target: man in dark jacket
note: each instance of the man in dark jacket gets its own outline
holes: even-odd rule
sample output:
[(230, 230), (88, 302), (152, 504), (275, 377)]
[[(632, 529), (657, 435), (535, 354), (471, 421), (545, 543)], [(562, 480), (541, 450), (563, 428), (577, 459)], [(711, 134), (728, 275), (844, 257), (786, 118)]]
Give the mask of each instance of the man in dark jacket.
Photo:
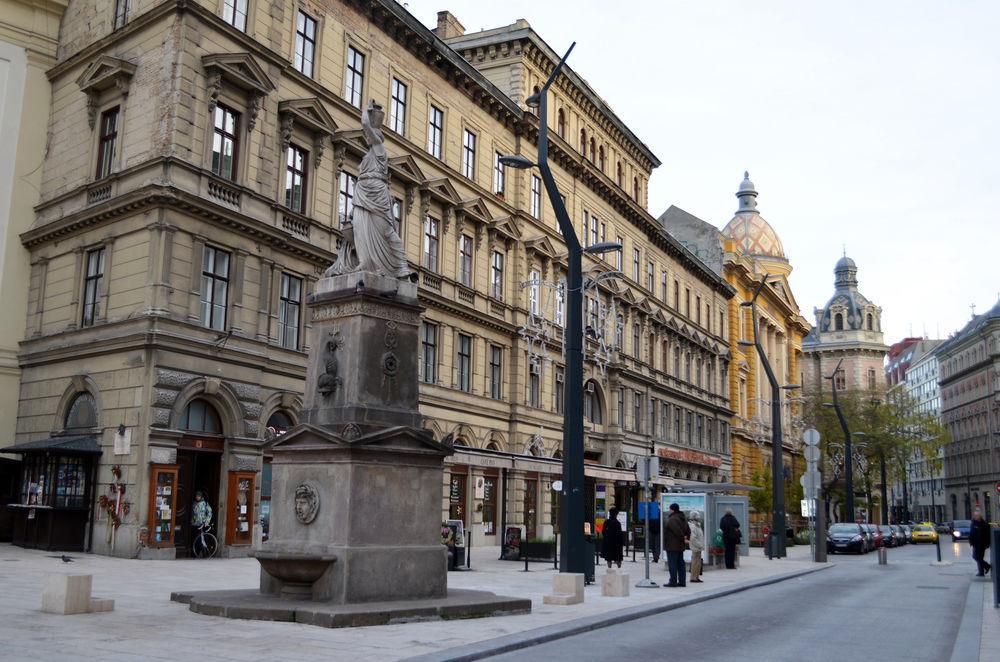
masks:
[(664, 587), (686, 587), (686, 571), (683, 553), (688, 543), (690, 535), (690, 528), (678, 504), (674, 503), (669, 506), (669, 515), (663, 525), (664, 537), (664, 549), (666, 553), (669, 573), (669, 581)]
[(990, 572), (991, 566), (985, 559), (985, 554), (990, 545), (990, 541), (991, 535), (989, 523), (984, 520), (981, 512), (977, 510), (974, 514), (971, 524), (969, 538), (969, 542), (973, 550), (973, 556), (977, 563), (977, 576), (983, 576)]
[(720, 528), (723, 534), (723, 538), (725, 565), (726, 569), (735, 569), (736, 549), (741, 539), (741, 533), (740, 524), (733, 514), (731, 509), (727, 508), (723, 517), (720, 522)]

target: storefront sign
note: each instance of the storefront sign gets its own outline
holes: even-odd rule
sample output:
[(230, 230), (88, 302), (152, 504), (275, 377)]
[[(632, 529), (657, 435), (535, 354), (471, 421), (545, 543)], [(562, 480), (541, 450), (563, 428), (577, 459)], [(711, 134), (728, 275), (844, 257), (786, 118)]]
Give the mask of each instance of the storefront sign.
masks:
[(722, 462), (720, 458), (693, 450), (665, 448), (660, 448), (658, 454), (663, 458), (680, 462), (705, 466), (716, 467), (721, 466)]

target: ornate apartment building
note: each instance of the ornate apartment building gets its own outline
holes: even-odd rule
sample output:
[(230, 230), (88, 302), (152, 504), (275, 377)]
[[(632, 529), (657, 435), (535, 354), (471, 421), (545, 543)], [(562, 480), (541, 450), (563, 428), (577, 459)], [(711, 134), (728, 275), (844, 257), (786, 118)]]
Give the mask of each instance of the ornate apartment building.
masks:
[(953, 519), (970, 519), (975, 508), (981, 509), (987, 521), (996, 521), (1000, 515), (995, 487), (1000, 477), (1000, 301), (987, 312), (974, 316), (965, 327), (939, 345), (933, 352), (939, 367), (940, 409), (942, 423), (949, 434), (949, 440), (944, 449), (944, 487), (947, 517)]
[[(421, 411), (437, 436), (453, 435), (458, 451), (449, 461), (442, 483), (442, 519), (462, 519), (478, 545), (496, 544), (509, 525), (529, 538), (550, 536), (558, 516), (550, 483), (559, 473), (563, 380), (560, 279), (565, 270), (565, 248), (536, 173), (503, 168), (500, 154), (534, 155), (539, 121), (523, 103), (559, 58), (525, 22), (466, 36), (455, 18), (444, 11), (432, 31), (392, 0), (288, 2), (268, 6), (240, 0), (70, 2), (62, 20), (56, 63), (47, 71), (53, 102), (35, 221), (20, 238), (31, 259), (15, 448), (25, 458), (19, 499), (27, 507), (14, 532), (28, 545), (90, 546), (99, 553), (162, 558), (188, 553), (189, 505), (197, 490), (214, 506), (224, 553), (242, 554), (267, 527), (270, 492), (268, 442), (298, 421), (311, 325), (302, 305), (336, 250), (341, 222), (350, 214), (358, 162), (364, 151), (359, 109), (372, 98), (386, 109), (386, 138), (397, 219), (426, 309), (421, 334)], [(586, 258), (588, 347), (585, 396), (588, 511), (597, 520), (612, 502), (632, 506), (635, 459), (653, 450), (661, 455), (663, 479), (730, 480), (728, 375), (732, 287), (668, 234), (645, 209), (648, 176), (659, 160), (571, 68), (552, 88), (550, 159), (583, 242), (621, 241), (622, 253)], [(61, 522), (70, 542), (52, 542), (54, 522)]]
[[(745, 485), (752, 483), (755, 474), (765, 471), (771, 462), (771, 390), (755, 347), (739, 344), (753, 339), (753, 325), (750, 309), (740, 304), (750, 301), (762, 277), (770, 280), (757, 299), (759, 334), (772, 368), (781, 385), (798, 384), (802, 354), (802, 339), (810, 329), (794, 298), (788, 279), (792, 269), (778, 235), (757, 209), (757, 191), (746, 172), (737, 193), (738, 210), (722, 231), (676, 207), (671, 207), (659, 218), (666, 229), (727, 280), (736, 293), (725, 310), (730, 369), (727, 394), (733, 415), (731, 421), (731, 457), (733, 482)], [(804, 471), (804, 463), (795, 451), (802, 428), (798, 393), (791, 391), (783, 395), (782, 418), (785, 448), (783, 454), (789, 483)]]

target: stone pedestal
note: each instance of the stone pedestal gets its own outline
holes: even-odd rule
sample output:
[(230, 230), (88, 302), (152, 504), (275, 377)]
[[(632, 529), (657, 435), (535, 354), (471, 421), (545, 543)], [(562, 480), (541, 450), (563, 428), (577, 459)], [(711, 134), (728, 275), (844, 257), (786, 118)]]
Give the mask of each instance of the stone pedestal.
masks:
[(582, 603), (584, 600), (584, 591), (585, 579), (583, 573), (558, 573), (553, 578), (553, 594), (543, 596), (543, 604), (568, 605)]
[(626, 573), (619, 573), (614, 569), (609, 569), (602, 579), (602, 596), (611, 597), (628, 597), (630, 594), (630, 588), (629, 575)]

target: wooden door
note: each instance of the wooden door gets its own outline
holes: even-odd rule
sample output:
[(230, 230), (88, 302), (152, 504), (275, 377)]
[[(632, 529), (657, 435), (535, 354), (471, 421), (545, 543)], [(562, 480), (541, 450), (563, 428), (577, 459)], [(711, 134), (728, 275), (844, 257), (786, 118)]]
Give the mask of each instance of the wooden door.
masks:
[(538, 481), (534, 479), (529, 479), (525, 481), (524, 506), (524, 518), (526, 539), (530, 541), (537, 538), (537, 499)]

